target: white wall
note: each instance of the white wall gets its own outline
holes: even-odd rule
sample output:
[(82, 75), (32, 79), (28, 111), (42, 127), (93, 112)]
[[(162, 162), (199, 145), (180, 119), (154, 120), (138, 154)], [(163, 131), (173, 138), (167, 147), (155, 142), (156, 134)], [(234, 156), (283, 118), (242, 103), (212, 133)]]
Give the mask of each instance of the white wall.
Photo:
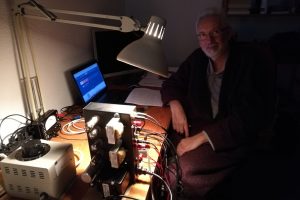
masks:
[[(62, 24), (44, 21), (29, 19), (28, 24), (29, 32), (31, 37), (34, 55), (35, 56), (40, 78), (40, 84), (44, 105), (45, 111), (49, 109), (61, 109), (62, 107), (72, 105), (73, 101), (65, 76), (66, 71), (75, 66), (92, 58), (93, 56), (91, 36), (90, 28), (81, 26)], [(23, 103), (18, 74), (14, 47), (13, 30), (11, 15), (12, 0), (0, 0), (0, 80), (1, 84), (0, 91), (1, 96), (0, 101), (0, 119), (10, 114), (18, 113), (25, 116), (25, 111)], [(124, 0), (87, 0), (83, 1), (79, 0), (39, 0), (45, 7), (58, 9), (75, 10), (85, 12), (93, 12), (105, 14), (120, 15), (124, 13)], [(0, 134), (2, 135), (8, 132), (6, 127), (1, 127)], [(8, 122), (2, 125), (8, 125)]]
[[(18, 79), (18, 73), (16, 65), (16, 59), (14, 53), (14, 41), (12, 37), (12, 21), (10, 17), (10, 9), (9, 0), (0, 1), (0, 85), (0, 119), (1, 119), (10, 114), (18, 113), (19, 114), (24, 114), (24, 107), (21, 93), (20, 86)], [(4, 136), (3, 134), (4, 132), (8, 133), (12, 131), (15, 124), (17, 125), (15, 121), (7, 120), (8, 122), (2, 124), (0, 128), (0, 133), (3, 139)]]
[[(76, 25), (72, 25), (55, 23), (34, 20), (30, 20), (29, 24), (29, 28), (32, 33), (34, 53), (36, 51), (37, 64), (40, 70), (40, 85), (45, 108), (47, 109), (56, 108), (56, 109), (73, 104), (72, 99), (69, 89), (69, 86), (66, 81), (65, 72), (69, 69), (92, 58), (93, 58), (91, 34), (90, 28)], [(40, 3), (49, 8), (66, 9), (76, 11), (115, 14), (121, 14), (123, 10), (123, 4), (118, 0), (88, 0), (83, 3), (79, 0), (64, 0), (63, 3), (59, 0), (41, 0)]]
[(18, 79), (18, 75), (16, 65), (16, 60), (14, 54), (14, 50), (11, 26), (12, 26), (12, 22), (10, 18), (10, 12), (9, 8), (8, 1), (0, 1), (0, 61), (0, 67), (1, 71), (0, 76), (1, 83), (0, 92), (1, 96), (0, 101), (0, 112), (1, 118), (6, 114), (13, 112), (14, 113), (21, 111), (23, 111), (23, 106), (19, 84)]

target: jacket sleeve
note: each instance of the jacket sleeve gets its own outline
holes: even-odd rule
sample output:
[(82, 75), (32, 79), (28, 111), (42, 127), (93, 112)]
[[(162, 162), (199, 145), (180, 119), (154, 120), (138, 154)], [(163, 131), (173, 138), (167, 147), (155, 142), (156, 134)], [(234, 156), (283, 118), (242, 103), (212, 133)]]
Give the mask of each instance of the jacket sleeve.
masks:
[(178, 100), (181, 102), (185, 102), (185, 99), (187, 94), (189, 82), (190, 65), (191, 65), (190, 57), (185, 60), (179, 67), (177, 71), (171, 75), (168, 79), (163, 82), (161, 90), (161, 95), (163, 104), (166, 105), (172, 100)]

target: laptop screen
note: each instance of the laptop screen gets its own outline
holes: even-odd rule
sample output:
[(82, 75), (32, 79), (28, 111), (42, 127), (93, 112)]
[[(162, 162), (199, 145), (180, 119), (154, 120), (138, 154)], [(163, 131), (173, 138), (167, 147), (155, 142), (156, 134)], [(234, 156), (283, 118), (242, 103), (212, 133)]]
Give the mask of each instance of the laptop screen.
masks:
[(86, 104), (93, 100), (96, 97), (100, 96), (105, 91), (107, 87), (102, 74), (96, 61), (94, 61), (86, 64), (72, 71), (72, 76), (80, 93), (81, 97), (81, 98)]

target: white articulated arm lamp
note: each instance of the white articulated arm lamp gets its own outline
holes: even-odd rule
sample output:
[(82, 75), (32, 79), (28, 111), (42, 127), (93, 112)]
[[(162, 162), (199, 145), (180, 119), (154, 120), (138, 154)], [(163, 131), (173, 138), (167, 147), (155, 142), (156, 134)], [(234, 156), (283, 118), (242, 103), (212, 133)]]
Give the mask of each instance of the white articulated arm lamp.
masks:
[[(25, 90), (28, 106), (33, 119), (37, 118), (43, 108), (43, 105), (38, 83), (38, 77), (35, 65), (34, 68), (34, 72), (37, 82), (36, 80), (34, 85), (31, 80), (32, 78), (28, 65), (28, 60), (25, 58), (28, 57), (28, 53), (24, 52), (24, 47), (29, 45), (24, 44), (24, 42), (29, 40), (26, 32), (26, 26), (22, 25), (21, 17), (37, 19), (55, 22), (71, 24), (97, 28), (120, 31), (120, 32), (143, 31), (145, 36), (131, 43), (122, 50), (117, 56), (117, 60), (156, 74), (167, 78), (168, 73), (166, 61), (163, 52), (161, 43), (165, 30), (165, 20), (156, 16), (151, 17), (146, 27), (142, 27), (138, 21), (132, 18), (125, 16), (116, 16), (82, 12), (62, 10), (52, 9), (47, 9), (43, 6), (34, 0), (29, 0), (28, 2), (17, 5), (17, 7), (14, 12), (16, 20), (15, 19), (16, 38), (20, 60), (21, 71), (23, 72), (23, 78), (25, 81)], [(91, 21), (101, 21), (105, 21), (105, 23), (91, 23)], [(33, 62), (32, 60), (34, 66), (34, 60), (33, 52), (30, 52)], [(107, 25), (106, 23), (112, 23), (113, 24), (120, 23), (120, 25)], [(71, 20), (73, 16), (77, 20)]]
[[(116, 16), (72, 11), (52, 9), (47, 9), (45, 8), (34, 0), (31, 0), (27, 3), (19, 5), (19, 12), (22, 16), (30, 18), (49, 20), (55, 22), (79, 25), (98, 28), (113, 30), (124, 32), (138, 31), (140, 30), (144, 32), (144, 36), (142, 38), (135, 41), (124, 48), (117, 57), (118, 60), (164, 77), (167, 77), (168, 74), (166, 61), (163, 52), (161, 44), (163, 37), (166, 23), (164, 19), (156, 16), (151, 17), (146, 27), (142, 27), (138, 21), (132, 18), (125, 16)], [(62, 14), (66, 16), (77, 16), (116, 21), (121, 22), (120, 26), (106, 25), (98, 23), (92, 23), (81, 21), (64, 19), (60, 18), (55, 14)], [(34, 12), (35, 9), (39, 12)], [(31, 13), (26, 11), (33, 11)]]

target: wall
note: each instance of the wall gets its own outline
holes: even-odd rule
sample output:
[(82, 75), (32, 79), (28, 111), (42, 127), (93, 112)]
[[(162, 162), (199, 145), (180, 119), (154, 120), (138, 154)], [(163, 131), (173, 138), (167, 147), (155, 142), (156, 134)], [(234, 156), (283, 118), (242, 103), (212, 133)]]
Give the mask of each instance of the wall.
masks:
[[(14, 41), (12, 37), (12, 21), (10, 17), (10, 9), (9, 0), (0, 1), (0, 72), (0, 81), (1, 85), (0, 90), (1, 97), (0, 98), (0, 119), (1, 119), (10, 114), (18, 113), (19, 114), (24, 114), (24, 107), (21, 93), (20, 86), (18, 79), (18, 73), (16, 65), (16, 59), (14, 53)], [(9, 119), (7, 123), (2, 123), (0, 129), (0, 133), (3, 139), (4, 136), (3, 134), (4, 132), (8, 133), (13, 130), (12, 126), (7, 126), (15, 123)]]
[[(65, 72), (69, 69), (92, 58), (93, 58), (91, 34), (91, 29), (86, 27), (75, 25), (64, 24), (47, 22), (34, 20), (30, 20), (29, 24), (29, 28), (32, 33), (34, 47), (34, 52), (36, 52), (37, 64), (40, 69), (41, 90), (44, 91), (43, 95), (43, 99), (46, 109), (59, 108), (73, 104), (72, 99), (69, 89), (69, 86), (66, 81)], [(49, 8), (55, 8), (94, 13), (113, 14), (118, 14), (122, 13), (123, 7), (119, 0), (90, 0), (83, 3), (79, 0), (66, 0), (62, 3), (58, 0), (44, 0), (39, 2)]]
[[(52, 109), (61, 109), (62, 107), (72, 105), (73, 101), (65, 73), (71, 68), (93, 57), (91, 34), (90, 28), (80, 26), (55, 23), (30, 19), (27, 22), (31, 38), (33, 50), (40, 77), (40, 86), (44, 103), (45, 110)], [(12, 0), (0, 0), (0, 7), (0, 79), (1, 83), (0, 92), (1, 96), (0, 101), (0, 119), (10, 114), (18, 113), (25, 116), (25, 111), (18, 76), (18, 72), (17, 59), (15, 55), (12, 20), (11, 17)], [(59, 9), (74, 10), (85, 12), (93, 12), (105, 14), (119, 15), (123, 14), (124, 6), (124, 1), (120, 0), (88, 0), (84, 1), (78, 0), (39, 0), (39, 2), (46, 7)], [(10, 125), (13, 120), (6, 120), (1, 127), (0, 132), (2, 137), (16, 127), (15, 125)]]
[[(22, 109), (22, 101), (18, 82), (12, 81), (10, 80), (18, 80), (18, 75), (17, 70), (15, 66), (16, 64), (14, 55), (13, 40), (11, 36), (11, 32), (10, 28), (12, 23), (9, 17), (8, 1), (0, 1), (0, 40), (1, 48), (0, 59), (1, 63), (0, 67), (1, 67), (0, 79), (2, 84), (1, 89), (1, 97), (0, 99), (1, 105), (8, 103), (14, 103), (19, 105), (14, 109), (7, 107), (1, 107), (1, 113), (8, 113), (11, 109), (17, 111)], [(15, 90), (15, 93), (10, 91), (11, 89)]]

